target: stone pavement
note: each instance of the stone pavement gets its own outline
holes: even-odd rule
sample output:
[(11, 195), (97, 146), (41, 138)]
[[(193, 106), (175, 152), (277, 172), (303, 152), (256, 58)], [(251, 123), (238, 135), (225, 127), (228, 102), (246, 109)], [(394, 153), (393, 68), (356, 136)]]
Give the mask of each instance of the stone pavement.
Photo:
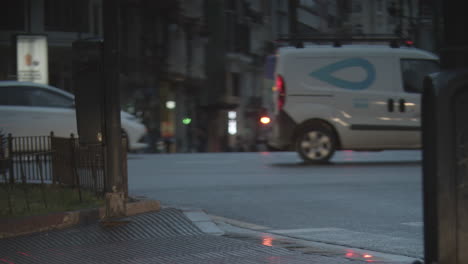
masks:
[(263, 243), (256, 243), (229, 236), (223, 236), (204, 233), (198, 226), (207, 226), (202, 220), (193, 222), (180, 210), (172, 208), (165, 208), (158, 212), (151, 212), (125, 218), (113, 223), (106, 224), (98, 223), (24, 236), (0, 240), (0, 264), (43, 263), (53, 264), (58, 263), (170, 263), (178, 264), (243, 263), (270, 263), (275, 264), (286, 263), (299, 264), (328, 263), (341, 264), (364, 263), (368, 261), (350, 259), (343, 256), (330, 256), (317, 252), (309, 254)]

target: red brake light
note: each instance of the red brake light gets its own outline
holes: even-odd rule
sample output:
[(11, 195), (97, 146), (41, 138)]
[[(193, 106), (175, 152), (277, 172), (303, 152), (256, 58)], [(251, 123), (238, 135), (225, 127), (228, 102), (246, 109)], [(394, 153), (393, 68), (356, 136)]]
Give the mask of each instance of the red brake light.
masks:
[(410, 47), (413, 46), (414, 46), (414, 41), (410, 40), (406, 40), (405, 42), (406, 46)]
[(285, 85), (283, 77), (281, 75), (277, 75), (276, 78), (276, 87), (278, 94), (277, 102), (278, 110), (282, 110), (283, 106), (284, 108), (286, 93), (285, 89)]

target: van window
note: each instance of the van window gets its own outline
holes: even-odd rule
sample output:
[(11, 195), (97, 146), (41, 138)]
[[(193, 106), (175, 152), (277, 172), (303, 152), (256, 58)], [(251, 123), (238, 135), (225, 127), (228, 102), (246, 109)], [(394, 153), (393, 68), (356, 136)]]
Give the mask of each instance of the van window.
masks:
[(440, 68), (438, 62), (433, 60), (413, 59), (401, 59), (401, 66), (403, 86), (405, 91), (411, 93), (422, 93), (423, 87), (423, 80), (426, 75), (440, 71)]

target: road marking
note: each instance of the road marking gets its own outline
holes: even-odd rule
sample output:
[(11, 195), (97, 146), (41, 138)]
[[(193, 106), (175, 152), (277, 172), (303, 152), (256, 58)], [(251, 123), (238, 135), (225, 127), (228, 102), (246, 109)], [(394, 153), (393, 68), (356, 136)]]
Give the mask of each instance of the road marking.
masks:
[(226, 223), (231, 225), (243, 228), (255, 230), (265, 230), (270, 229), (269, 227), (258, 225), (241, 221), (213, 215), (209, 215), (214, 222), (218, 223), (223, 222), (221, 223)]
[[(202, 164), (204, 165), (209, 164), (213, 164), (213, 161), (211, 160), (197, 160), (189, 161), (191, 160), (187, 160), (185, 161), (178, 161), (175, 163), (182, 164)], [(215, 164), (230, 164), (238, 162), (237, 160), (220, 160), (215, 162), (217, 163)]]
[(423, 225), (423, 222), (404, 222), (406, 223), (402, 223), (400, 224), (414, 227), (423, 227), (424, 223)]
[(337, 228), (304, 228), (302, 229), (294, 229), (276, 230), (270, 230), (269, 232), (281, 234), (295, 234), (299, 233), (318, 232), (334, 232), (342, 230), (343, 229)]

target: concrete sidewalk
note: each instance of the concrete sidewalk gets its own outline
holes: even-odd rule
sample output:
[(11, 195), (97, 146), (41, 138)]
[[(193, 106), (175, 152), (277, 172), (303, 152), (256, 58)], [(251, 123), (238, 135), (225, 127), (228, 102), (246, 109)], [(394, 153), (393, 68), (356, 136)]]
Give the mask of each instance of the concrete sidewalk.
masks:
[[(61, 230), (56, 230), (0, 240), (0, 263), (4, 264), (37, 263), (171, 263), (179, 264), (240, 263), (294, 263), (298, 264), (325, 263), (369, 263), (365, 260), (358, 260), (336, 255), (331, 256), (320, 252), (302, 252), (264, 242), (260, 243), (226, 235), (200, 210), (183, 210), (171, 208), (165, 208), (158, 212), (151, 212), (125, 218), (118, 221), (106, 224), (98, 223), (79, 226)], [(378, 261), (372, 261), (376, 263), (385, 263)]]

